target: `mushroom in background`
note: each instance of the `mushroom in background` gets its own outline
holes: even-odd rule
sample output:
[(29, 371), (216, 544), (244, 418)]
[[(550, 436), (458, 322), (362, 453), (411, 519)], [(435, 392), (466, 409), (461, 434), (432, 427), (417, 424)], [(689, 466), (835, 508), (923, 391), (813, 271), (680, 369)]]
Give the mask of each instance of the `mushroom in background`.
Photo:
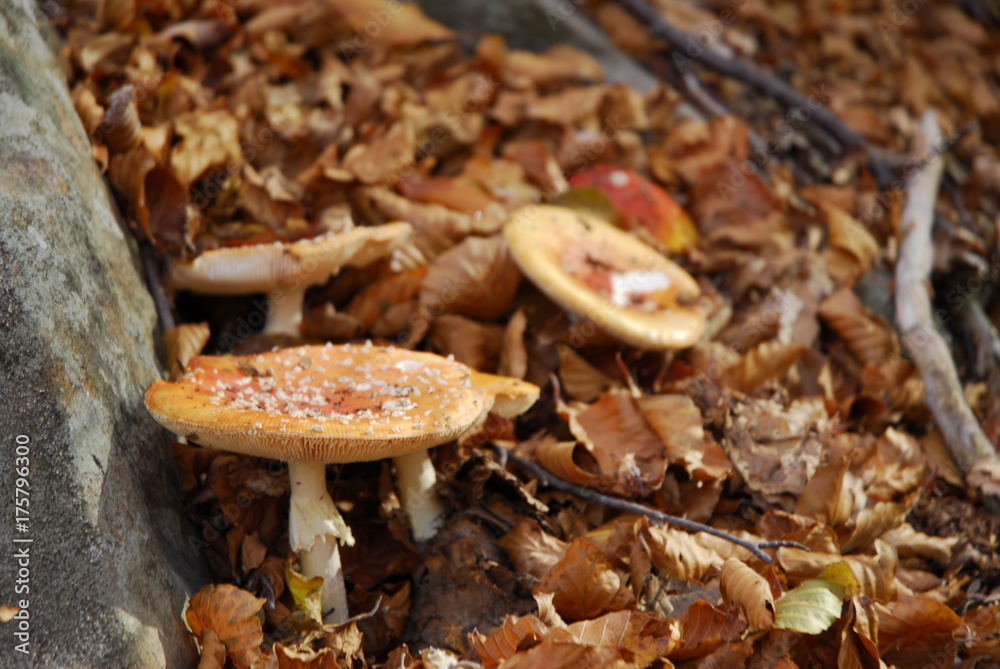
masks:
[(268, 292), (269, 306), (264, 334), (298, 337), (305, 293), (308, 288), (325, 282), (348, 264), (363, 266), (390, 253), (404, 241), (411, 231), (409, 223), (397, 222), (371, 227), (356, 227), (344, 232), (329, 232), (310, 239), (207, 250), (193, 260), (173, 262), (168, 283), (175, 291), (184, 289), (203, 294), (238, 295), (260, 292)]
[(473, 384), (472, 369), (434, 354), (368, 345), (304, 346), (248, 356), (195, 356), (178, 382), (156, 381), (146, 392), (146, 404), (153, 417), (171, 431), (201, 445), (254, 456), (288, 461), (291, 493), (289, 524), (290, 545), (299, 557), (302, 573), (308, 577), (323, 577), (322, 604), (327, 622), (343, 623), (349, 615), (337, 541), (351, 545), (354, 539), (328, 493), (325, 464), (376, 460), (418, 451), (426, 457), (426, 448), (454, 439), (485, 416), (493, 398)]
[(607, 197), (617, 219), (611, 222), (637, 235), (641, 239), (661, 251), (679, 253), (687, 251), (697, 244), (699, 235), (697, 228), (687, 212), (664, 189), (636, 172), (613, 165), (596, 165), (572, 175), (567, 181), (572, 189), (561, 196), (554, 204), (569, 204), (575, 201), (586, 202), (585, 191), (592, 188)]
[(705, 330), (706, 316), (694, 303), (702, 294), (697, 282), (679, 266), (637, 238), (586, 213), (558, 206), (539, 205), (525, 207), (515, 212), (504, 226), (503, 233), (515, 261), (527, 277), (554, 302), (576, 315), (593, 321), (598, 327), (620, 340), (642, 349), (667, 349), (688, 347), (696, 343)]

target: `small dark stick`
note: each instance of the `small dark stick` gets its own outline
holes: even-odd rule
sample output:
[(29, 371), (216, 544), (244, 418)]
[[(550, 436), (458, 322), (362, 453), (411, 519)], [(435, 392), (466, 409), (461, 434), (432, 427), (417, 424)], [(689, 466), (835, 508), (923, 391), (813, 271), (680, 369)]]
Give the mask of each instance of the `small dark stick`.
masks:
[(737, 537), (707, 525), (661, 512), (636, 503), (603, 494), (589, 488), (576, 485), (554, 476), (535, 463), (515, 455), (505, 450), (507, 459), (537, 478), (542, 485), (577, 496), (592, 502), (603, 504), (609, 507), (642, 515), (661, 523), (673, 525), (694, 532), (704, 532), (743, 547), (766, 564), (772, 564), (772, 558), (762, 549), (785, 547), (793, 547), (808, 551), (808, 547), (793, 541), (770, 541), (755, 543)]

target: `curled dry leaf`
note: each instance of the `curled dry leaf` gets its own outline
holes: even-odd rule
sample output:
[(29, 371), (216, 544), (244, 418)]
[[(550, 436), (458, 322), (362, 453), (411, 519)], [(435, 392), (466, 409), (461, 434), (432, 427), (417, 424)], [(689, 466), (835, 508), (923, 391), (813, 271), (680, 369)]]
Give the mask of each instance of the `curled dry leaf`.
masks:
[(828, 271), (834, 280), (847, 285), (854, 285), (871, 267), (879, 252), (879, 244), (869, 231), (847, 212), (830, 203), (822, 202), (819, 207), (825, 215), (829, 234), (829, 247), (825, 252)]
[(260, 654), (260, 645), (263, 640), (261, 621), (258, 614), (266, 600), (255, 596), (230, 584), (207, 585), (189, 599), (185, 615), (187, 624), (193, 634), (201, 638), (207, 629), (211, 629), (225, 646), (227, 654), (238, 667), (249, 667)]
[(646, 527), (640, 530), (640, 538), (647, 551), (652, 564), (662, 571), (666, 577), (700, 581), (723, 564), (726, 559), (711, 547), (705, 545), (700, 541), (701, 535), (694, 535), (668, 527)]
[(182, 324), (165, 332), (163, 336), (163, 343), (165, 349), (170, 380), (176, 380), (180, 377), (191, 358), (201, 353), (210, 338), (210, 330), (207, 322)]
[(243, 165), (243, 180), (237, 201), (253, 219), (278, 230), (291, 218), (303, 218), (306, 212), (301, 200), (303, 194), (301, 186), (290, 180), (275, 166), (264, 167), (259, 173), (250, 165)]
[(444, 356), (452, 355), (458, 361), (474, 369), (489, 371), (494, 370), (498, 361), (502, 344), (504, 331), (502, 326), (481, 323), (455, 314), (444, 314), (435, 320), (430, 330), (429, 342), (432, 349)]
[(499, 666), (502, 661), (511, 657), (520, 650), (527, 648), (543, 639), (549, 631), (548, 627), (534, 615), (520, 616), (509, 616), (504, 623), (490, 634), (486, 636), (475, 630), (469, 634), (468, 641), (473, 651), (483, 662), (483, 666), (489, 669)]
[(534, 520), (524, 518), (519, 521), (515, 527), (497, 541), (497, 545), (509, 555), (519, 573), (529, 574), (540, 579), (564, 556), (569, 544), (544, 531)]
[(770, 629), (775, 620), (774, 598), (767, 580), (737, 558), (729, 558), (722, 566), (720, 577), (720, 590), (725, 600), (731, 605), (738, 605), (747, 619), (749, 632)]
[(778, 341), (770, 341), (759, 344), (748, 351), (733, 364), (724, 371), (719, 380), (720, 384), (743, 393), (751, 393), (768, 381), (781, 381), (806, 351), (806, 347), (796, 344), (785, 344)]
[(542, 466), (558, 477), (579, 485), (598, 485), (601, 481), (598, 466), (590, 449), (579, 442), (567, 442), (557, 441), (554, 437), (545, 436), (538, 442), (535, 452), (535, 457)]
[(518, 379), (524, 379), (528, 370), (528, 354), (524, 339), (527, 326), (527, 316), (524, 309), (518, 309), (510, 318), (505, 329), (500, 354), (500, 359), (497, 370), (497, 374)]
[(943, 566), (948, 565), (960, 540), (958, 536), (945, 537), (930, 536), (922, 532), (917, 531), (908, 523), (903, 523), (884, 534), (882, 538), (895, 547), (900, 558), (916, 557), (932, 560)]
[(818, 467), (823, 450), (823, 437), (832, 427), (823, 403), (819, 398), (795, 400), (787, 408), (772, 399), (732, 405), (726, 419), (727, 437), (723, 443), (727, 454), (748, 487), (772, 500), (788, 494), (798, 497)]
[(603, 79), (603, 68), (590, 55), (566, 45), (558, 44), (542, 54), (519, 50), (510, 51), (503, 57), (503, 76), (505, 83), (514, 88), (547, 88), (555, 85), (579, 81), (597, 81)]
[(668, 463), (681, 465), (694, 481), (713, 481), (725, 478), (731, 473), (732, 466), (721, 447), (712, 440), (706, 440), (701, 411), (689, 397), (682, 395), (652, 395), (639, 398), (637, 402), (645, 418), (661, 439), (666, 449)]
[(186, 189), (212, 170), (224, 171), (227, 179), (234, 174), (230, 170), (242, 168), (244, 158), (240, 143), (238, 120), (228, 110), (202, 111), (182, 115), (174, 121), (175, 134), (181, 139), (171, 150), (170, 164), (171, 172), (180, 184)]
[(854, 508), (853, 498), (844, 486), (844, 478), (851, 462), (845, 455), (831, 460), (820, 467), (808, 481), (795, 505), (795, 514), (813, 518), (820, 523), (834, 528), (839, 527), (848, 521)]
[(417, 142), (413, 125), (409, 121), (401, 120), (393, 125), (383, 136), (375, 138), (363, 144), (357, 144), (346, 153), (342, 162), (344, 168), (351, 173), (361, 182), (366, 184), (391, 183), (399, 178), (399, 171), (409, 164), (416, 150)]
[(570, 428), (579, 440), (590, 447), (590, 451), (597, 462), (603, 476), (616, 482), (615, 488), (629, 494), (643, 496), (658, 488), (662, 483), (667, 465), (663, 443), (644, 418), (634, 398), (620, 393), (608, 393), (578, 413), (570, 424)]
[(834, 330), (860, 364), (880, 364), (899, 352), (899, 344), (890, 327), (884, 321), (868, 312), (853, 291), (848, 288), (841, 288), (823, 301), (820, 305), (818, 314), (825, 324)]
[[(903, 667), (953, 667), (958, 649), (957, 637), (965, 636), (965, 622), (946, 605), (929, 597), (904, 594), (894, 601), (874, 603), (878, 622), (878, 645), (881, 657), (892, 666)], [(927, 663), (930, 657), (934, 658), (933, 663)]]
[(520, 272), (513, 260), (502, 237), (497, 235), (487, 238), (471, 237), (458, 244), (434, 260), (429, 268), (420, 293), (420, 304), (434, 314), (453, 313), (486, 321), (495, 320), (508, 311), (520, 280)]
[(216, 633), (211, 628), (206, 628), (203, 632), (201, 640), (201, 653), (197, 669), (223, 669), (226, 663), (226, 647), (221, 641)]
[(277, 669), (333, 669), (338, 666), (334, 653), (328, 647), (315, 650), (303, 644), (296, 644), (292, 646), (286, 646), (277, 642), (274, 646), (274, 653)]
[(570, 347), (557, 342), (556, 349), (559, 360), (558, 372), (561, 389), (572, 398), (584, 402), (591, 402), (604, 395), (607, 390), (614, 388), (620, 388), (621, 384), (609, 377), (593, 366), (589, 362)]
[(186, 207), (190, 202), (186, 189), (173, 175), (171, 171), (159, 166), (153, 157), (145, 148), (140, 146), (126, 153), (113, 156), (109, 164), (108, 176), (112, 184), (128, 198), (124, 208), (126, 216), (137, 223), (144, 237), (161, 248), (167, 247), (178, 251), (184, 246), (185, 238)]
[(538, 593), (553, 593), (553, 605), (562, 617), (571, 621), (593, 618), (603, 613), (624, 608), (632, 602), (632, 594), (621, 576), (614, 570), (601, 549), (592, 543), (583, 539), (576, 539), (570, 546), (560, 561), (556, 563), (542, 579), (536, 589)]

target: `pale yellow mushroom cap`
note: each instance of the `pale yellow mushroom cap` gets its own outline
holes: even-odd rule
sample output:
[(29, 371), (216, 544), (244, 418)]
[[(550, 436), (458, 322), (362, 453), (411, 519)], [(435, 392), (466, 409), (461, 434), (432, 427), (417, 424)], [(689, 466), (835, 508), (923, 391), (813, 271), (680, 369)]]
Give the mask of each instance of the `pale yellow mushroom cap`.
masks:
[(697, 299), (701, 292), (697, 282), (679, 266), (637, 238), (588, 214), (558, 206), (536, 205), (518, 209), (504, 226), (503, 233), (514, 259), (526, 276), (552, 300), (577, 316), (590, 319), (599, 327), (626, 343), (645, 349), (687, 348), (697, 342), (706, 328), (706, 316), (698, 307), (684, 305)]

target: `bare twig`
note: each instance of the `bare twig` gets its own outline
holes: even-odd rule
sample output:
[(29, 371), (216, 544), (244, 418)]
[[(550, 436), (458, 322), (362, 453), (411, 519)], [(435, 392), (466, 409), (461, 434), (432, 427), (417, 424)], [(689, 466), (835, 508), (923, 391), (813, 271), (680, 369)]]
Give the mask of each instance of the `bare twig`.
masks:
[(744, 548), (766, 564), (771, 564), (773, 558), (762, 551), (769, 548), (791, 547), (808, 550), (804, 545), (789, 541), (770, 541), (755, 543), (735, 536), (707, 525), (661, 512), (633, 502), (603, 494), (591, 488), (577, 485), (556, 477), (535, 463), (507, 452), (507, 460), (514, 463), (539, 480), (542, 485), (567, 493), (572, 494), (591, 502), (599, 503), (612, 508), (645, 516), (656, 522), (673, 525), (694, 532), (703, 532), (725, 540)]
[(908, 181), (900, 231), (901, 238), (895, 276), (895, 299), (898, 324), (902, 338), (919, 371), (925, 386), (925, 400), (932, 412), (953, 458), (963, 474), (968, 474), (977, 461), (995, 457), (995, 451), (964, 398), (963, 389), (947, 345), (934, 326), (927, 286), (932, 265), (933, 245), (931, 237), (933, 218), (944, 161), (940, 148), (944, 140), (933, 111), (922, 117), (914, 152), (929, 159), (922, 169), (914, 172)]
[[(802, 94), (774, 75), (751, 64), (725, 55), (716, 50), (704, 47), (692, 36), (668, 22), (644, 0), (616, 0), (628, 11), (648, 27), (651, 32), (669, 42), (672, 51), (691, 58), (723, 75), (740, 80), (790, 108), (810, 108), (814, 122), (835, 138), (846, 149), (860, 149), (866, 152), (870, 169), (880, 189), (888, 188), (893, 179), (893, 173), (881, 158), (873, 152), (864, 138), (846, 125), (832, 112), (824, 106), (816, 107)], [(690, 45), (697, 45), (698, 49), (685, 49)]]

